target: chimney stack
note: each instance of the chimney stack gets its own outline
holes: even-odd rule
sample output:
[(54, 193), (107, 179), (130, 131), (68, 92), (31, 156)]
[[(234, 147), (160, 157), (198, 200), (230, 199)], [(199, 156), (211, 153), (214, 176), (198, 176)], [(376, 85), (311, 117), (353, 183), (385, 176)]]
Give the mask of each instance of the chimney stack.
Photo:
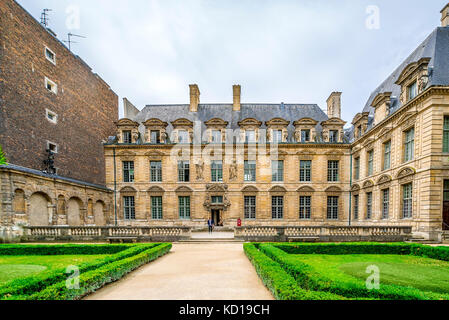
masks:
[(442, 27), (446, 27), (449, 26), (449, 2), (441, 11), (441, 25)]
[(340, 92), (333, 92), (330, 96), (327, 101), (328, 108), (328, 112), (327, 113), (329, 118), (341, 118), (341, 97), (342, 93)]
[(234, 85), (233, 88), (233, 111), (240, 111), (241, 109), (241, 86), (239, 85)]
[(191, 84), (193, 85), (189, 85), (190, 89), (190, 112), (197, 112), (198, 110), (198, 106), (200, 103), (200, 93), (199, 88), (197, 84)]

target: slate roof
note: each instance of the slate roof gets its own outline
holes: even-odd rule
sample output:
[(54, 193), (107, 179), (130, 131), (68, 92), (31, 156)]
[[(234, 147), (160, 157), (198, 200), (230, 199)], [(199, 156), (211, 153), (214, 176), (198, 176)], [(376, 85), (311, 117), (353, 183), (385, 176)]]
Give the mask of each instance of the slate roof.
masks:
[(399, 99), (401, 92), (400, 86), (395, 84), (404, 68), (410, 64), (418, 61), (423, 58), (430, 58), (429, 67), (430, 76), (429, 77), (428, 87), (433, 86), (445, 86), (449, 85), (449, 27), (437, 27), (413, 52), (374, 92), (370, 96), (362, 112), (370, 112), (369, 129), (373, 122), (374, 108), (370, 105), (378, 94), (386, 92), (392, 92), (391, 108), (393, 113), (398, 110), (402, 106)]
[(74, 179), (46, 173), (42, 171), (37, 170), (24, 167), (12, 164), (8, 164), (6, 165), (0, 165), (0, 169), (9, 169), (31, 174), (49, 178), (54, 179), (56, 179), (84, 186), (100, 189), (107, 191), (112, 191), (104, 186), (90, 183)]
[[(293, 122), (305, 118), (311, 118), (319, 122), (328, 120), (326, 113), (315, 104), (241, 104), (241, 111), (233, 111), (233, 104), (200, 104), (198, 108), (198, 112), (190, 113), (188, 104), (181, 105), (148, 105), (135, 117), (131, 120), (142, 123), (149, 119), (156, 118), (169, 123), (167, 130), (169, 135), (173, 129), (171, 122), (181, 118), (185, 118), (193, 122), (198, 121), (202, 122), (202, 131), (206, 129), (204, 122), (216, 118), (229, 122), (228, 129), (239, 129), (238, 122), (251, 117), (263, 122), (261, 128), (265, 128), (265, 122), (277, 118), (282, 118), (291, 122), (288, 128), (291, 139), (294, 131)], [(321, 131), (321, 126), (317, 125), (317, 130)]]

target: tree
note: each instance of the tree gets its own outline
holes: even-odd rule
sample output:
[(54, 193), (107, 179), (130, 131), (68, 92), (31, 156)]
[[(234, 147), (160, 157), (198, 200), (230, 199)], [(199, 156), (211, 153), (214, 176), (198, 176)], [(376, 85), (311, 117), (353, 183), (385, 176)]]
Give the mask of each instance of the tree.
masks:
[(3, 152), (1, 145), (0, 146), (0, 165), (2, 165), (7, 164), (7, 160)]

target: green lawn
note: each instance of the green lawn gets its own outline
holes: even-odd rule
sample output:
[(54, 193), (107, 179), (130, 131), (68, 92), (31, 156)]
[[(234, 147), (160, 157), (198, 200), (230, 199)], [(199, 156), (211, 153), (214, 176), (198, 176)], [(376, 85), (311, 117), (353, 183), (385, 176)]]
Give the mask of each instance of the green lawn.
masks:
[(368, 254), (360, 255), (356, 254), (352, 255), (318, 255), (302, 254), (300, 255), (291, 255), (296, 260), (307, 264), (311, 266), (318, 272), (331, 279), (349, 282), (355, 282), (364, 283), (369, 275), (366, 272), (367, 267), (371, 265), (377, 266), (380, 271), (380, 284), (393, 284), (403, 286), (412, 287), (424, 291), (430, 291), (438, 293), (449, 293), (449, 262), (426, 258), (406, 255), (372, 255)]
[(43, 272), (49, 272), (54, 269), (63, 268), (70, 266), (92, 261), (106, 257), (110, 255), (60, 255), (58, 256), (0, 256), (0, 285), (6, 282), (19, 278)]

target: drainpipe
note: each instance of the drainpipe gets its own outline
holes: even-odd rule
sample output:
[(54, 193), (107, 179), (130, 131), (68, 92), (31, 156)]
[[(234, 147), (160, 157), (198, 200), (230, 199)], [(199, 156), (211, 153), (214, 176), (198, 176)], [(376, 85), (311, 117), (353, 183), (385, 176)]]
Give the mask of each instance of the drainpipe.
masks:
[(348, 223), (350, 227), (352, 222), (352, 220), (351, 222), (352, 214), (352, 190), (353, 168), (353, 163), (352, 165), (353, 159), (352, 151), (351, 149), (350, 162), (350, 180), (349, 203), (349, 216)]
[(116, 150), (117, 149), (113, 148), (113, 153), (114, 171), (114, 211), (115, 221), (115, 225), (116, 227), (118, 223), (117, 220), (117, 189), (116, 170)]

